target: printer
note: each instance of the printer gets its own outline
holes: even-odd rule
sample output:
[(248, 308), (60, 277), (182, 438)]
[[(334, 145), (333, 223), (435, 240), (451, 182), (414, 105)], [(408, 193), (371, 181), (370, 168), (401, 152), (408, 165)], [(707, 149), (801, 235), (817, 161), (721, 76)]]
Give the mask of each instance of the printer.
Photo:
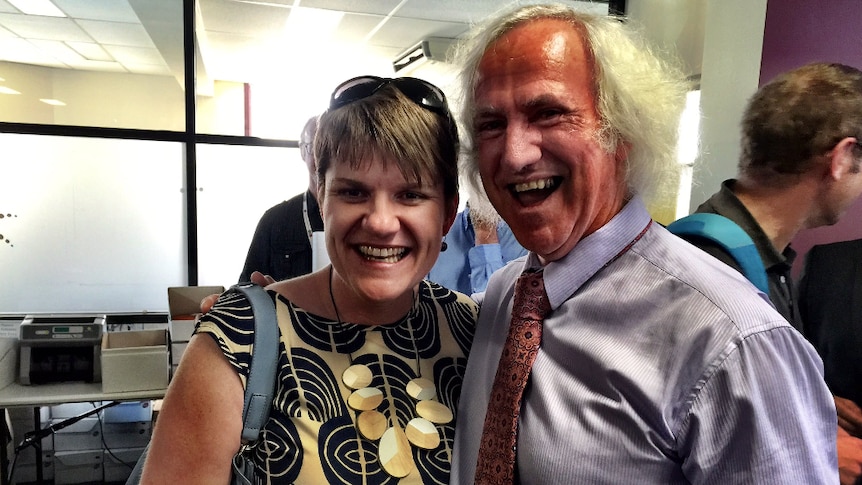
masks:
[(19, 368), (19, 383), (25, 385), (80, 381), (89, 382), (101, 382), (101, 341), (105, 328), (106, 315), (57, 315), (27, 315), (20, 325), (19, 348), (20, 363)]

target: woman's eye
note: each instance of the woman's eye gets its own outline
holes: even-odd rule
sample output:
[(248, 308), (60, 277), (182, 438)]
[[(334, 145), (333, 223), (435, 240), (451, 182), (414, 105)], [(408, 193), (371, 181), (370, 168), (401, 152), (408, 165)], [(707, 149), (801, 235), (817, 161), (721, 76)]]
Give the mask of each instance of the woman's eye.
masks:
[(351, 199), (361, 198), (364, 194), (362, 190), (351, 188), (345, 188), (337, 191), (337, 195), (344, 198)]
[(409, 201), (416, 201), (423, 200), (427, 198), (424, 194), (417, 192), (406, 192), (402, 194), (402, 198)]

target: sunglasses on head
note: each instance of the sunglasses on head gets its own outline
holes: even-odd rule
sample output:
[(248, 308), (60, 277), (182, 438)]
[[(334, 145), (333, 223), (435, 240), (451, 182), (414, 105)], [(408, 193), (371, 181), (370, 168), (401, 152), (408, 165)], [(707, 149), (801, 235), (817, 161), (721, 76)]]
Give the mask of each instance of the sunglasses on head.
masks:
[(388, 84), (392, 84), (409, 99), (418, 105), (449, 119), (450, 115), (447, 102), (444, 93), (436, 86), (426, 81), (413, 77), (384, 78), (376, 76), (361, 76), (353, 78), (342, 83), (335, 89), (331, 96), (329, 109), (334, 110), (356, 101), (369, 97)]

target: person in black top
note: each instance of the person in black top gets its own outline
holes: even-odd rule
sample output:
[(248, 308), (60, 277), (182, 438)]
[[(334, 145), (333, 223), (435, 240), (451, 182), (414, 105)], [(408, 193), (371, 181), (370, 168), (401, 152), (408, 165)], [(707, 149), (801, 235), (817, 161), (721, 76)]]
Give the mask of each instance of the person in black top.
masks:
[(313, 140), (317, 129), (318, 117), (314, 116), (308, 120), (301, 134), (299, 146), (302, 158), (308, 166), (309, 178), (309, 186), (308, 190), (276, 205), (267, 210), (258, 222), (239, 281), (250, 281), (252, 273), (257, 271), (269, 276), (278, 281), (310, 273), (312, 269), (312, 233), (323, 231), (323, 225), (317, 200), (316, 162), (312, 149)]

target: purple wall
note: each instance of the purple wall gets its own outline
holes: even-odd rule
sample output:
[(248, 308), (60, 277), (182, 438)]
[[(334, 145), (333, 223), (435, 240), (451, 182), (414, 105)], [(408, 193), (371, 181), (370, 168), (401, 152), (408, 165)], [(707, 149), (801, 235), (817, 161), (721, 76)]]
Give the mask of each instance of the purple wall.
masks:
[[(810, 62), (838, 62), (862, 69), (862, 0), (768, 0), (764, 34), (760, 80), (761, 85), (779, 73)], [(793, 267), (797, 277), (803, 265), (805, 252), (816, 244), (862, 238), (862, 197), (854, 204), (837, 225), (801, 231), (791, 244), (800, 255)]]

